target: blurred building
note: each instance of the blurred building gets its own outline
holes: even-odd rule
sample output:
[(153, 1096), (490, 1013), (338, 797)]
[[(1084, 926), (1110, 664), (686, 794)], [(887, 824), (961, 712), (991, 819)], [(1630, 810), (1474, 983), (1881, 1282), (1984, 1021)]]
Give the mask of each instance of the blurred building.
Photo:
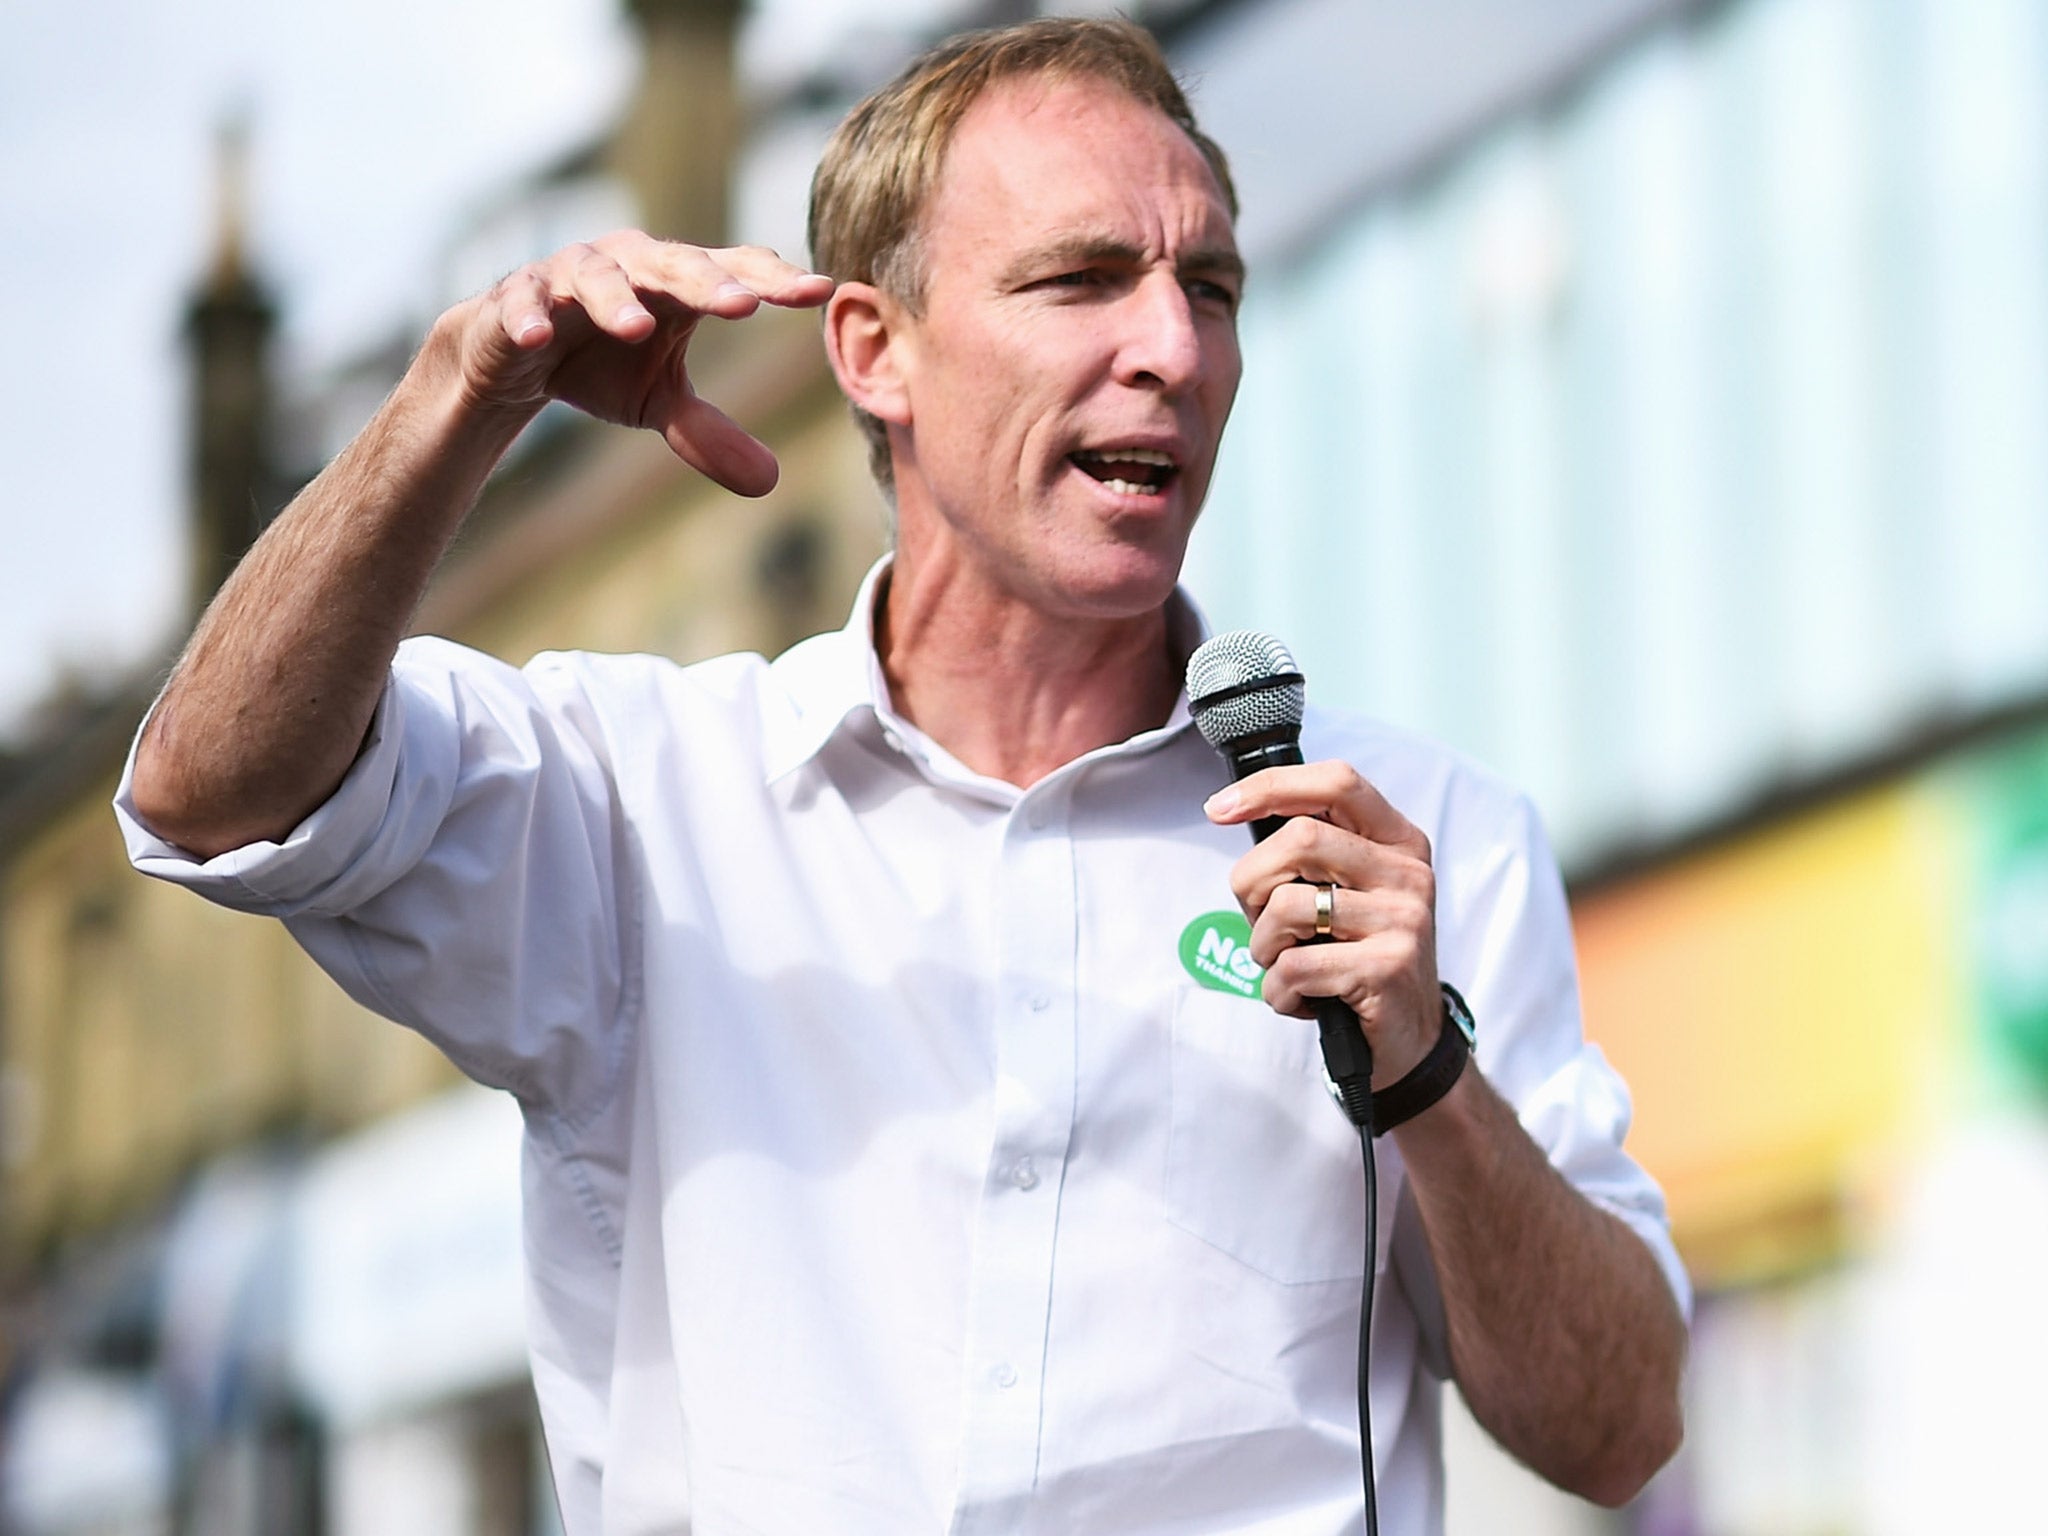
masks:
[[(518, 1203), (518, 1111), (508, 1099), (465, 1086), (429, 1046), (357, 1008), (303, 960), (280, 926), (211, 909), (129, 873), (106, 808), (128, 741), (162, 674), (157, 669), (109, 697), (75, 700), (0, 782), (0, 996), (5, 1006), (0, 1273), (7, 1327), (0, 1419), (0, 1528), (27, 1536), (166, 1532), (210, 1536), (542, 1536), (556, 1521), (525, 1371)], [(692, 354), (705, 391), (777, 443), (785, 473), (775, 495), (742, 508), (696, 479), (657, 441), (550, 411), (525, 435), (477, 512), (421, 615), (420, 625), (519, 658), (548, 645), (660, 650), (688, 657), (741, 648), (774, 651), (841, 618), (845, 600), (885, 541), (885, 517), (817, 344), (814, 316), (767, 315), (739, 334), (705, 335)], [(648, 66), (616, 134), (503, 196), (452, 238), (451, 260), (506, 265), (627, 218), (716, 243), (728, 229), (733, 144), (744, 126), (733, 62), (739, 6), (726, 0), (634, 0)], [(195, 599), (202, 602), (298, 480), (358, 427), (409, 355), (409, 338), (314, 386), (270, 376), (275, 307), (246, 248), (238, 140), (228, 136), (217, 249), (186, 316), (193, 380), (192, 539)]]
[[(2048, 1366), (2048, 1329), (2027, 1305), (2048, 1274), (2048, 762), (2048, 319), (2048, 17), (2028, 0), (1188, 0), (1150, 7), (1245, 192), (1247, 380), (1188, 576), (1214, 621), (1288, 636), (1318, 695), (1432, 730), (1533, 789), (1574, 882), (1590, 1028), (1636, 1086), (1636, 1150), (1663, 1180), (1700, 1290), (1687, 1451), (1636, 1507), (1612, 1517), (1539, 1489), (1464, 1424), (1453, 1437), (1453, 1530), (1731, 1536), (2030, 1528), (2030, 1391)], [(132, 877), (104, 806), (154, 676), (121, 694), (78, 701), (0, 780), (0, 1277), (6, 1309), (0, 1519), (21, 1532), (543, 1533), (553, 1527), (519, 1343), (516, 1109), (457, 1081), (426, 1046), (348, 1004), (277, 930)], [(758, 505), (705, 490), (656, 442), (548, 412), (523, 439), (431, 594), (420, 625), (519, 659), (542, 647), (767, 652), (836, 622), (886, 530), (808, 317), (771, 313), (701, 338), (701, 387), (778, 447), (782, 485)], [(575, 149), (451, 236), (451, 273), (491, 272), (630, 215), (663, 232), (801, 246), (801, 187), (830, 122), (932, 31), (1032, 8), (930, 3), (908, 24), (835, 22), (733, 62), (738, 0), (634, 0), (649, 70), (614, 139)], [(195, 566), (210, 585), (289, 484), (267, 442), (316, 463), (350, 434), (405, 360), (403, 343), (317, 390), (266, 382), (271, 305), (243, 247), (230, 173), (219, 254), (194, 304)]]

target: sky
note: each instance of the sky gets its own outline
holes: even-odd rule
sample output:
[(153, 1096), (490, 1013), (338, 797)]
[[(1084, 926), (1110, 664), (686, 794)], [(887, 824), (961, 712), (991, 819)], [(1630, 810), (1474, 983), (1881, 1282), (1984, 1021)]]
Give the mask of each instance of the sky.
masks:
[(428, 305), (430, 257), (454, 213), (494, 184), (603, 124), (633, 78), (630, 42), (613, 0), (370, 0), (275, 5), (274, 0), (77, 0), (66, 6), (0, 0), (8, 46), (0, 50), (0, 280), (7, 289), (10, 366), (0, 370), (0, 447), (6, 466), (0, 502), (8, 558), (0, 568), (0, 726), (12, 722), (67, 669), (93, 675), (136, 664), (174, 642), (184, 582), (185, 384), (179, 334), (181, 310), (211, 245), (215, 125), (237, 110), (251, 120), (252, 245), (288, 316), (280, 359), (290, 369), (329, 363)]
[[(620, 0), (80, 0), (67, 5), (0, 0), (0, 271), (10, 366), (0, 369), (0, 521), (7, 557), (0, 565), (0, 734), (68, 673), (101, 678), (158, 658), (176, 641), (185, 577), (185, 382), (179, 332), (181, 311), (212, 246), (216, 126), (238, 111), (250, 120), (253, 255), (284, 308), (279, 363), (291, 374), (310, 377), (406, 326), (422, 331), (440, 305), (439, 256), (467, 212), (610, 123), (635, 82), (634, 40)], [(757, 0), (742, 52), (755, 79), (796, 75), (855, 38), (931, 24), (952, 9), (945, 0)]]

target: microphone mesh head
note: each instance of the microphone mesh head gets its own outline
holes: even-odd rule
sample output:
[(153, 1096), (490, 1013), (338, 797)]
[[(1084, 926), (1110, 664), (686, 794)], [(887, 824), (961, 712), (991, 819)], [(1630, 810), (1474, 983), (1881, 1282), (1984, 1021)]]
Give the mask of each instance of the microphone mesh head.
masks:
[(1269, 634), (1243, 629), (1217, 635), (1202, 643), (1189, 659), (1186, 684), (1196, 725), (1206, 740), (1220, 750), (1231, 743), (1278, 728), (1299, 729), (1305, 709), (1305, 686), (1293, 657), (1284, 644)]

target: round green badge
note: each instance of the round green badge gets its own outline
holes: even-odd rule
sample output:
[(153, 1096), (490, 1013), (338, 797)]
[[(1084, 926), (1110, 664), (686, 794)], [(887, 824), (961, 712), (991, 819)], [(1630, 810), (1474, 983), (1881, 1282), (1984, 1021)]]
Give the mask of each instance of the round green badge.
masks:
[(1250, 925), (1240, 911), (1216, 911), (1197, 917), (1186, 926), (1180, 938), (1179, 951), (1183, 966), (1200, 985), (1242, 997), (1258, 999), (1264, 972), (1249, 952)]

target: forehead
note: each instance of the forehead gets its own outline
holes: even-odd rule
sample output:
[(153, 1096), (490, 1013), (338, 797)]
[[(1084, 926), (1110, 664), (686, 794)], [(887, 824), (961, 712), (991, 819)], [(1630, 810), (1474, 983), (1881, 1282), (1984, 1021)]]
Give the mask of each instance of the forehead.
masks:
[(957, 126), (921, 226), (929, 246), (957, 259), (975, 251), (1046, 239), (1060, 231), (1094, 226), (1139, 238), (1149, 248), (1234, 247), (1231, 216), (1214, 173), (1194, 142), (1166, 115), (1103, 80), (1027, 78), (995, 83), (968, 109)]

